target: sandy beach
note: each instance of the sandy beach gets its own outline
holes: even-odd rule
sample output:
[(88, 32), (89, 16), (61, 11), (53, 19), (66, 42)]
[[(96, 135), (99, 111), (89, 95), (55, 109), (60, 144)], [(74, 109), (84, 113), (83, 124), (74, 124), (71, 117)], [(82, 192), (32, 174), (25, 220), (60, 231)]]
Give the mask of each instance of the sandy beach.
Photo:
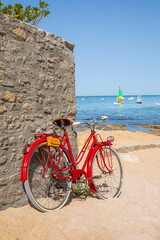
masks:
[[(1, 211), (0, 218), (0, 239), (3, 240), (49, 240), (53, 239), (66, 240), (95, 240), (93, 239), (103, 240), (160, 240), (160, 234), (160, 185), (159, 181), (160, 177), (160, 136), (152, 135), (148, 133), (137, 132), (133, 133), (126, 131), (107, 131), (100, 134), (105, 138), (111, 135), (115, 137), (114, 147), (118, 150), (122, 160), (124, 175), (124, 180), (122, 192), (119, 198), (104, 201), (94, 197), (80, 198), (75, 198), (66, 206), (63, 209), (46, 213), (40, 213), (29, 205), (18, 208), (9, 208), (5, 211)], [(78, 143), (79, 147), (82, 145), (88, 133), (78, 132)]]

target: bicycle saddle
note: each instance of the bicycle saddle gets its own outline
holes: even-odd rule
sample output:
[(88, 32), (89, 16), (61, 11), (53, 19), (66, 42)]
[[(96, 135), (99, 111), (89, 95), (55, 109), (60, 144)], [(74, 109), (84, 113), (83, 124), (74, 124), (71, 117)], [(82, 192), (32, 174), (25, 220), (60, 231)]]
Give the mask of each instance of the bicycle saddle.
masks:
[(67, 127), (73, 124), (74, 123), (67, 118), (59, 118), (54, 120), (53, 119), (53, 124), (54, 124), (59, 127)]

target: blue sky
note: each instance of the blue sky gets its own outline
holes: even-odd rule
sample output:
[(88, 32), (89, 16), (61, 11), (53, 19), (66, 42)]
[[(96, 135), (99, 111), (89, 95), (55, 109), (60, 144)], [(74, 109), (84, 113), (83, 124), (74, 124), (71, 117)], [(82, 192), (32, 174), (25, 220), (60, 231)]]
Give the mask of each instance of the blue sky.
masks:
[[(76, 90), (76, 95), (117, 95), (118, 87), (121, 86), (124, 95), (136, 94), (139, 92), (142, 94), (160, 94), (160, 0), (46, 0), (50, 5), (50, 9), (51, 13), (49, 17), (42, 20), (37, 27), (61, 37), (66, 40), (75, 43), (74, 53), (76, 66), (75, 68)], [(21, 4), (32, 5), (33, 1), (29, 0), (20, 0)], [(3, 0), (5, 4), (19, 2), (13, 1)], [(34, 0), (34, 5), (38, 5), (39, 0)]]

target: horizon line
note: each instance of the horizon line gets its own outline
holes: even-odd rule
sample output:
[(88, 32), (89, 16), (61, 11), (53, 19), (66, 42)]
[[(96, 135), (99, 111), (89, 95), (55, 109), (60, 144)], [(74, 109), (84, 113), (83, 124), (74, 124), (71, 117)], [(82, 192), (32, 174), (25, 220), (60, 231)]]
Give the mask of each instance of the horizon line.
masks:
[[(77, 97), (96, 97), (107, 96), (105, 97), (110, 96), (117, 96), (118, 94), (114, 95), (74, 95)], [(141, 96), (160, 96), (160, 94), (141, 94)], [(128, 94), (126, 95), (122, 95), (125, 96), (138, 96), (138, 94)]]

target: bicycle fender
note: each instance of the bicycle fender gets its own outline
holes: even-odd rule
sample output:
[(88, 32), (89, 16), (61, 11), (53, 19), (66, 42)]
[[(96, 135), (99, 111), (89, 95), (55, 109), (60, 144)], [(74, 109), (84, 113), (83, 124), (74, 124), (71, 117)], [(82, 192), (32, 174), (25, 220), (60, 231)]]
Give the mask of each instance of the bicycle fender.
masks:
[(98, 142), (97, 145), (104, 146), (112, 146), (113, 144), (109, 141), (104, 141), (102, 142)]
[(95, 153), (99, 148), (99, 146), (110, 146), (113, 144), (108, 141), (106, 142), (98, 142), (94, 148), (91, 154), (87, 167), (88, 183), (91, 191), (94, 193), (96, 192), (96, 190), (93, 183), (92, 174), (92, 166), (93, 158)]
[(41, 143), (46, 141), (46, 139), (41, 138), (32, 143), (30, 148), (29, 152), (25, 154), (23, 160), (21, 170), (21, 180), (22, 182), (26, 181), (28, 176), (27, 177), (28, 166), (29, 160), (34, 149)]
[(88, 165), (87, 166), (87, 170), (88, 182), (91, 192), (94, 193), (96, 192), (96, 190), (93, 183), (92, 174), (92, 164), (94, 155), (98, 148), (98, 146), (96, 146), (93, 150), (89, 159)]

